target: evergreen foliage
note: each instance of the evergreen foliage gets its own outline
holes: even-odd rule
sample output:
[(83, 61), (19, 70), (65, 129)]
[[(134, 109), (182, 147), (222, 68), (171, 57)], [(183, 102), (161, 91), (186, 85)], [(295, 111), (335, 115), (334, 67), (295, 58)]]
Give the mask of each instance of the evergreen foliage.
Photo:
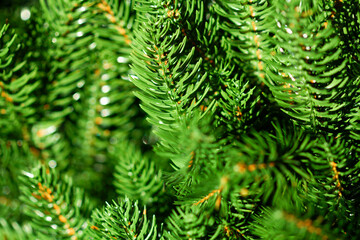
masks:
[(124, 200), (119, 203), (114, 201), (112, 205), (108, 204), (102, 211), (96, 210), (93, 214), (92, 218), (94, 223), (90, 228), (89, 233), (91, 239), (147, 239), (151, 240), (156, 239), (161, 239), (161, 234), (158, 233), (154, 214), (152, 220), (148, 220), (146, 208), (140, 211), (136, 201), (134, 202), (125, 197)]
[(122, 152), (122, 156), (117, 156), (118, 163), (115, 168), (114, 178), (115, 177), (114, 183), (117, 192), (120, 196), (127, 197), (133, 200), (138, 200), (143, 205), (151, 206), (154, 203), (160, 202), (163, 192), (162, 173), (155, 168), (155, 161), (151, 161), (147, 156), (143, 156), (139, 150), (135, 148), (135, 146), (128, 143), (116, 145), (118, 149), (114, 152)]
[(359, 74), (360, 0), (289, 0), (285, 1), (265, 0), (39, 0), (31, 9), (31, 18), (17, 25), (16, 18), (0, 19), (0, 238), (7, 239), (240, 239), (360, 239), (360, 108)]
[[(22, 177), (22, 200), (26, 205), (24, 211), (32, 220), (31, 224), (39, 238), (45, 238), (68, 239), (70, 235), (72, 239), (76, 239), (82, 237), (84, 230), (87, 225), (86, 221), (88, 217), (90, 208), (87, 200), (84, 196), (83, 190), (72, 186), (71, 180), (67, 178), (60, 180), (54, 170), (43, 168), (38, 168), (32, 173), (24, 172), (25, 177)], [(49, 235), (49, 229), (53, 229)]]

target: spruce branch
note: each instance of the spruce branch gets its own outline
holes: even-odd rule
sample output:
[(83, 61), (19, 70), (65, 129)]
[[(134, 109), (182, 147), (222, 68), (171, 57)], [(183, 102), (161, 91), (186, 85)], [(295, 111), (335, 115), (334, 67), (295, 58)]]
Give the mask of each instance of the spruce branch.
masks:
[(25, 213), (32, 218), (31, 224), (37, 236), (41, 238), (48, 237), (52, 237), (60, 239), (82, 239), (84, 232), (83, 232), (87, 225), (86, 221), (89, 216), (90, 207), (88, 201), (84, 196), (83, 191), (72, 186), (71, 179), (67, 178), (60, 180), (57, 173), (52, 169), (41, 167), (37, 167), (31, 172), (25, 172), (21, 179), (23, 183), (21, 200), (26, 204), (26, 209)]
[[(16, 34), (12, 33), (9, 33), (9, 24), (4, 24), (0, 30), (0, 67), (1, 71), (0, 76), (0, 110), (1, 118), (0, 123), (3, 134), (9, 134), (16, 135), (21, 135), (21, 129), (25, 129), (27, 124), (34, 123), (35, 119), (34, 115), (36, 111), (37, 100), (33, 94), (39, 86), (40, 82), (34, 80), (37, 73), (37, 68), (32, 69), (27, 62), (21, 51), (22, 46), (19, 42)], [(9, 121), (14, 123), (10, 126), (6, 126)]]
[(268, 19), (277, 27), (271, 28), (270, 33), (275, 36), (270, 40), (276, 45), (273, 59), (269, 61), (267, 73), (268, 77), (266, 82), (283, 111), (298, 121), (311, 126), (315, 129), (324, 129), (328, 130), (337, 128), (337, 123), (341, 121), (342, 117), (342, 111), (346, 106), (347, 102), (342, 101), (343, 93), (349, 81), (349, 78), (344, 70), (348, 60), (341, 58), (341, 48), (339, 48), (340, 40), (336, 33), (331, 20), (326, 17), (330, 14), (324, 11), (321, 4), (317, 4), (312, 1), (306, 1), (302, 4), (301, 1), (291, 1), (288, 5), (274, 4), (274, 11), (284, 13)]
[(177, 208), (175, 211), (173, 211), (167, 222), (167, 227), (168, 231), (165, 232), (166, 239), (174, 239), (179, 240), (192, 238), (197, 239), (219, 239), (221, 232), (221, 227), (217, 228), (215, 220), (210, 214), (204, 214), (199, 207), (194, 206), (190, 207)]
[(146, 208), (142, 209), (139, 209), (137, 201), (132, 201), (125, 197), (123, 200), (115, 201), (111, 204), (107, 203), (107, 206), (101, 210), (94, 210), (92, 217), (92, 225), (87, 232), (93, 239), (124, 239), (135, 240), (133, 239), (148, 240), (163, 239), (161, 235), (161, 231), (156, 224), (156, 219), (154, 214), (151, 219), (148, 219)]
[(154, 159), (151, 161), (147, 156), (143, 156), (139, 150), (135, 148), (134, 144), (124, 142), (117, 145), (115, 152), (120, 153), (117, 157), (117, 163), (114, 176), (115, 178), (114, 184), (119, 195), (123, 197), (127, 196), (129, 199), (139, 201), (140, 204), (148, 206), (148, 207), (161, 201), (161, 198), (165, 198), (164, 193), (162, 177), (162, 172), (156, 168)]

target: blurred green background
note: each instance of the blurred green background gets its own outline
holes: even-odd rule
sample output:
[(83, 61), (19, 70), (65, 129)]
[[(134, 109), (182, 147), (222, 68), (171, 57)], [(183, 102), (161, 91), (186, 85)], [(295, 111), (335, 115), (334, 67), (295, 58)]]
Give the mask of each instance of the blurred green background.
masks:
[(38, 4), (38, 0), (0, 0), (0, 26), (1, 26), (8, 21), (11, 26), (17, 28), (15, 27), (20, 27), (24, 24), (26, 24), (27, 20), (22, 20), (21, 15), (22, 10), (23, 12), (23, 18), (27, 16), (26, 10), (29, 10), (31, 14), (31, 7), (37, 4)]

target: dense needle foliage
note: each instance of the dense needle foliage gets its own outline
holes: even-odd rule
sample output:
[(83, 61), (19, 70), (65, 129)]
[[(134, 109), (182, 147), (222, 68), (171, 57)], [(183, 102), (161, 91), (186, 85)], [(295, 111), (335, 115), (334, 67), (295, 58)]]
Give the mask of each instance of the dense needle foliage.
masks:
[(40, 0), (30, 10), (32, 16), (19, 25), (14, 18), (0, 20), (0, 239), (155, 239), (280, 239), (360, 239), (360, 28), (360, 0), (102, 0)]

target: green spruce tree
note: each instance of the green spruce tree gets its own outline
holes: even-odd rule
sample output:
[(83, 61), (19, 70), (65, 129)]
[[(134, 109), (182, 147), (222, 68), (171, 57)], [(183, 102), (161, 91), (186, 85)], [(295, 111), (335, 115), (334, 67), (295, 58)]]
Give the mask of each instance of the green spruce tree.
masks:
[(22, 20), (7, 13), (5, 7), (0, 14), (0, 239), (29, 239), (133, 239), (145, 240), (236, 239), (309, 239), (323, 240), (360, 238), (360, 43), (360, 4), (359, 0), (139, 0), (41, 0), (32, 2), (32, 6), (9, 7), (9, 12), (20, 14)]

